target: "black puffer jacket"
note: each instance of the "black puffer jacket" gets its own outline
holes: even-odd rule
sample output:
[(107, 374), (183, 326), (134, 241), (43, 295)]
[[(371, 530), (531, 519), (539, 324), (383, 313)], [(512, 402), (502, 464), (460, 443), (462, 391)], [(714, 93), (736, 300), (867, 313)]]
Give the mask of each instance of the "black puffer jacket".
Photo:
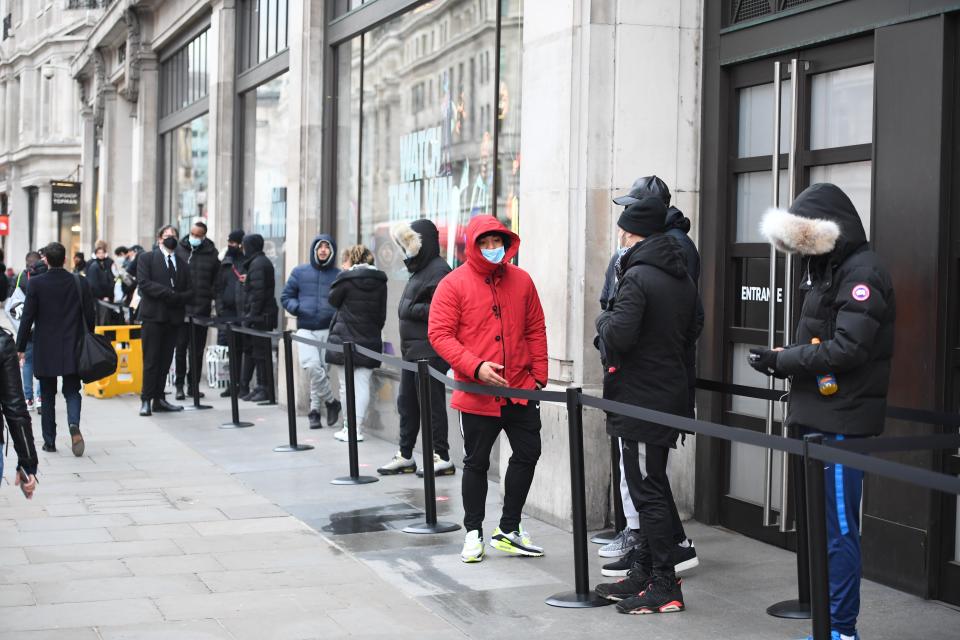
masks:
[(410, 223), (401, 222), (392, 227), (391, 236), (407, 256), (404, 262), (411, 275), (401, 297), (398, 309), (402, 357), (409, 361), (434, 358), (438, 355), (429, 342), (427, 333), (430, 305), (437, 285), (452, 270), (440, 256), (439, 234), (435, 225), (427, 219), (420, 219)]
[(249, 327), (266, 330), (271, 330), (277, 327), (278, 308), (275, 289), (275, 271), (272, 263), (263, 252), (263, 238), (258, 234), (250, 234), (243, 238), (244, 257), (241, 272), (246, 276), (242, 289), (242, 316)]
[[(621, 259), (619, 281), (615, 297), (595, 322), (605, 370), (603, 398), (678, 415), (689, 415), (688, 392), (691, 382), (686, 358), (702, 329), (703, 313), (696, 287), (687, 273), (682, 249), (675, 239), (665, 234), (657, 234), (635, 245)], [(607, 414), (607, 430), (610, 435), (662, 446), (675, 446), (679, 431), (616, 414)]]
[[(329, 341), (335, 344), (341, 344), (349, 341), (374, 351), (382, 351), (382, 331), (386, 318), (387, 288), (387, 277), (385, 273), (368, 265), (357, 265), (350, 269), (341, 272), (331, 286), (328, 302), (337, 310), (330, 326)], [(355, 365), (370, 368), (379, 368), (380, 362), (358, 354), (354, 359)], [(326, 362), (340, 365), (344, 363), (343, 354), (327, 350), (325, 356)]]
[(114, 297), (115, 276), (113, 272), (113, 260), (108, 257), (100, 261), (95, 258), (88, 261), (85, 270), (86, 278), (94, 298), (102, 300), (105, 299), (112, 301)]
[[(9, 428), (14, 447), (18, 458), (18, 468), (22, 468), (27, 474), (36, 474), (38, 462), (37, 454), (35, 448), (30, 415), (24, 398), (21, 374), (13, 337), (4, 330), (0, 330), (0, 405), (5, 420)], [(0, 427), (0, 446), (3, 442), (3, 431)]]
[[(765, 219), (764, 228), (780, 248), (807, 255), (802, 284), (805, 296), (796, 334), (796, 344), (778, 354), (775, 369), (779, 374), (792, 376), (792, 381), (787, 423), (815, 430), (846, 435), (878, 435), (883, 431), (891, 361), (894, 345), (895, 299), (890, 275), (869, 246), (860, 217), (846, 194), (833, 184), (815, 184), (799, 195), (787, 213), (780, 212)], [(828, 373), (836, 377), (838, 391), (830, 396), (820, 395), (816, 375)], [(839, 234), (834, 243), (829, 242), (838, 227)], [(814, 337), (821, 339), (820, 345), (809, 344)], [(830, 222), (835, 223), (832, 235)]]
[(238, 256), (232, 255), (228, 252), (220, 263), (214, 288), (216, 296), (215, 301), (216, 314), (219, 318), (230, 319), (238, 317), (240, 313), (240, 308), (242, 301), (242, 284), (239, 278)]
[(193, 299), (186, 307), (187, 314), (209, 316), (215, 289), (214, 289), (220, 263), (217, 250), (213, 242), (207, 238), (203, 238), (200, 245), (194, 249), (189, 243), (189, 235), (181, 240), (177, 248), (178, 255), (189, 264), (190, 270)]

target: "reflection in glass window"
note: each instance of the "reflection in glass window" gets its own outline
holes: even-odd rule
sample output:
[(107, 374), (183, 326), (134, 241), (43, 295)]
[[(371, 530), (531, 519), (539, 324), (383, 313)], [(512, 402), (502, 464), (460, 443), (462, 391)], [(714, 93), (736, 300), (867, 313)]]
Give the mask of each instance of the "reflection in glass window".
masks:
[[(760, 232), (760, 223), (764, 213), (772, 206), (773, 187), (771, 177), (771, 171), (742, 173), (737, 175), (736, 243), (763, 243), (767, 242)], [(788, 178), (786, 169), (781, 169), (780, 173), (779, 196), (779, 207), (788, 207)]]
[[(522, 65), (522, 32), (523, 0), (501, 0), (501, 13), (500, 81), (498, 90), (496, 108), (498, 123), (498, 152), (497, 165), (498, 175), (497, 214), (507, 227), (519, 234), (519, 200), (521, 157), (520, 152), (520, 108)], [(488, 68), (491, 51), (482, 51), (482, 67), (485, 81), (492, 81)], [(485, 105), (486, 117), (489, 117), (491, 105)]]
[(872, 143), (873, 110), (873, 86), (874, 64), (867, 64), (813, 76), (811, 94), (810, 146), (812, 150)]
[(265, 239), (264, 252), (273, 263), (276, 271), (277, 295), (284, 282), (284, 265), (287, 211), (289, 99), (288, 72), (243, 95), (243, 227), (246, 232), (261, 234)]
[(164, 182), (163, 189), (164, 211), (168, 213), (167, 222), (177, 227), (182, 238), (187, 233), (194, 220), (207, 217), (208, 213), (207, 207), (208, 187), (209, 115), (204, 115), (163, 135), (162, 143), (164, 160)]
[(869, 240), (870, 235), (871, 205), (872, 163), (867, 161), (810, 167), (810, 184), (826, 182), (833, 183), (839, 187), (847, 194), (860, 216)]
[[(742, 158), (772, 155), (773, 143), (773, 104), (774, 98), (773, 83), (768, 83), (738, 90), (738, 157)], [(781, 112), (780, 153), (789, 153), (791, 112), (791, 82), (787, 80), (781, 83)]]
[(338, 246), (343, 247), (359, 242), (358, 216), (360, 139), (360, 94), (361, 48), (360, 36), (338, 47), (337, 52), (337, 119), (336, 202), (336, 237)]

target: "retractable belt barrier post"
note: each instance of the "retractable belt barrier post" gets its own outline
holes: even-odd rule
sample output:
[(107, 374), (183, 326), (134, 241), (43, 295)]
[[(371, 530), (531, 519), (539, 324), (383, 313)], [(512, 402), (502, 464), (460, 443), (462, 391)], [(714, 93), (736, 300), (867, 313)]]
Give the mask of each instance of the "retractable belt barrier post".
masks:
[(424, 487), (425, 522), (409, 526), (402, 530), (406, 533), (420, 534), (431, 533), (446, 533), (461, 529), (457, 523), (437, 522), (434, 462), (433, 427), (432, 423), (430, 377), (429, 361), (421, 358), (418, 362), (417, 380), (418, 384), (418, 399), (421, 409), (420, 413), (421, 423), (421, 437), (424, 471), (423, 475)]
[(353, 485), (377, 482), (379, 478), (368, 476), (360, 476), (359, 470), (357, 439), (356, 409), (354, 367), (355, 344), (351, 342), (345, 342), (343, 346), (345, 386), (346, 393), (349, 460), (350, 476), (333, 479), (330, 484), (341, 485)]
[(228, 357), (229, 379), (231, 410), (231, 422), (221, 424), (220, 428), (227, 429), (253, 427), (254, 423), (241, 421), (239, 417), (239, 409), (237, 392), (240, 362), (243, 356), (239, 352), (237, 336), (233, 323), (225, 323), (227, 333), (228, 345)]
[(309, 450), (315, 448), (311, 445), (297, 443), (296, 406), (293, 367), (292, 361), (293, 355), (291, 330), (283, 331), (284, 362), (288, 424), (289, 444), (281, 445), (274, 448), (274, 452), (292, 452)]
[[(202, 360), (197, 347), (197, 326), (193, 316), (188, 316), (188, 350), (187, 354), (190, 366), (189, 371), (190, 377), (189, 382), (193, 400), (192, 405), (185, 405), (184, 410), (192, 411), (207, 410), (214, 408), (209, 405), (204, 405), (200, 403), (199, 381), (199, 370)], [(207, 330), (207, 325), (203, 325), (203, 329)]]
[[(809, 619), (811, 615), (810, 604), (810, 581), (807, 522), (806, 473), (806, 460), (792, 455), (787, 458), (793, 479), (796, 518), (797, 550), (796, 554), (797, 572), (797, 599), (778, 602), (767, 608), (767, 614), (776, 617), (790, 619)], [(800, 436), (795, 427), (791, 427), (788, 433), (789, 436), (796, 439)]]
[(812, 634), (813, 640), (831, 640), (831, 622), (825, 501), (824, 470), (823, 461), (812, 458), (809, 448), (811, 443), (821, 444), (824, 436), (817, 434), (804, 436), (804, 450), (803, 461), (805, 469), (807, 500), (807, 515), (811, 601)]

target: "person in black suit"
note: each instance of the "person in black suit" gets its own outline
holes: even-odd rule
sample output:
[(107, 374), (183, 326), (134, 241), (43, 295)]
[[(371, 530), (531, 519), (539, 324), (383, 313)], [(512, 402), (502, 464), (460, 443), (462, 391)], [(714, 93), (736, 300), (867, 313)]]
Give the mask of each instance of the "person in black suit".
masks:
[(81, 389), (76, 350), (84, 331), (92, 331), (95, 323), (94, 299), (86, 280), (63, 269), (67, 250), (62, 244), (55, 242), (44, 247), (43, 258), (49, 270), (32, 278), (27, 289), (23, 313), (17, 337), (17, 350), (22, 363), (25, 359), (28, 344), (33, 340), (33, 374), (39, 379), (42, 399), (41, 420), (45, 452), (55, 452), (56, 428), (55, 403), (58, 376), (62, 378), (62, 392), (66, 401), (68, 422), (74, 456), (80, 457), (84, 451), (84, 441), (80, 431)]
[(143, 377), (140, 416), (151, 416), (153, 411), (162, 412), (182, 411), (184, 407), (166, 402), (164, 395), (165, 380), (173, 358), (178, 335), (185, 318), (185, 307), (193, 297), (188, 263), (176, 254), (178, 235), (175, 227), (168, 225), (161, 228), (158, 233), (158, 245), (152, 252), (141, 254), (137, 260), (137, 280), (141, 298), (139, 312), (142, 328), (141, 336), (143, 349)]

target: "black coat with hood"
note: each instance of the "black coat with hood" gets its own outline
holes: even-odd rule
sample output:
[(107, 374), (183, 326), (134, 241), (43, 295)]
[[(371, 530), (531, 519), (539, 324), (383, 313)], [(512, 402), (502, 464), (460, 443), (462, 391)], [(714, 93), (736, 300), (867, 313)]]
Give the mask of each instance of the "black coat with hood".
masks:
[(232, 319), (239, 317), (241, 313), (242, 297), (242, 284), (240, 280), (240, 264), (242, 260), (242, 255), (238, 246), (233, 252), (229, 246), (223, 258), (220, 262), (214, 287), (216, 295), (215, 300), (216, 313), (219, 318)]
[[(870, 249), (860, 217), (847, 195), (834, 184), (814, 184), (799, 195), (787, 212), (771, 211), (764, 217), (763, 232), (780, 250), (804, 255), (801, 289), (805, 294), (796, 333), (796, 343), (776, 355), (775, 373), (792, 378), (787, 424), (833, 434), (861, 436), (878, 435), (883, 431), (894, 341), (895, 303), (892, 280), (876, 254)], [(838, 391), (826, 397), (819, 392), (817, 376), (828, 373), (835, 375)], [(821, 344), (811, 345), (812, 338), (819, 338)]]
[(213, 242), (207, 238), (203, 238), (199, 246), (195, 247), (189, 245), (189, 235), (181, 240), (177, 248), (177, 254), (188, 263), (190, 270), (193, 298), (186, 308), (187, 313), (192, 315), (209, 316), (212, 302), (215, 291), (215, 284), (219, 268), (218, 252)]
[[(35, 447), (30, 414), (24, 397), (21, 373), (14, 338), (5, 330), (0, 329), (0, 406), (10, 434), (18, 460), (18, 468), (22, 468), (27, 474), (37, 474), (38, 459)], [(2, 455), (3, 433), (4, 429), (0, 426), (0, 455)]]
[[(362, 264), (341, 272), (337, 277), (330, 289), (329, 302), (336, 310), (329, 332), (329, 343), (342, 344), (349, 341), (373, 351), (382, 352), (382, 330), (385, 324), (387, 299), (387, 274), (369, 265)], [(370, 368), (379, 368), (380, 362), (359, 354), (354, 357), (354, 365)], [(326, 362), (341, 365), (345, 362), (342, 354), (327, 350), (325, 356)]]
[[(688, 389), (691, 385), (687, 356), (695, 344), (703, 325), (703, 313), (696, 287), (688, 275), (682, 249), (676, 239), (666, 234), (656, 234), (631, 247), (621, 258), (619, 280), (615, 297), (597, 319), (596, 326), (605, 368), (603, 398), (673, 414), (689, 416)], [(656, 445), (674, 447), (680, 432), (649, 422), (611, 413), (607, 417), (607, 431), (609, 435)]]
[(396, 223), (391, 229), (391, 236), (406, 256), (404, 262), (411, 275), (403, 291), (398, 308), (402, 358), (413, 361), (438, 357), (428, 339), (428, 321), (431, 302), (438, 284), (452, 269), (440, 256), (439, 234), (435, 225), (427, 219), (419, 219), (411, 223), (403, 222)]
[(85, 268), (85, 276), (94, 298), (101, 300), (106, 299), (112, 301), (114, 298), (115, 275), (113, 271), (114, 262), (111, 258), (107, 257), (102, 260), (94, 258), (89, 260)]
[(245, 277), (242, 287), (242, 315), (245, 325), (255, 329), (270, 330), (276, 328), (278, 319), (278, 307), (275, 294), (275, 269), (269, 258), (263, 253), (264, 241), (260, 234), (250, 234), (245, 236), (242, 243), (244, 256), (242, 263), (241, 272)]

